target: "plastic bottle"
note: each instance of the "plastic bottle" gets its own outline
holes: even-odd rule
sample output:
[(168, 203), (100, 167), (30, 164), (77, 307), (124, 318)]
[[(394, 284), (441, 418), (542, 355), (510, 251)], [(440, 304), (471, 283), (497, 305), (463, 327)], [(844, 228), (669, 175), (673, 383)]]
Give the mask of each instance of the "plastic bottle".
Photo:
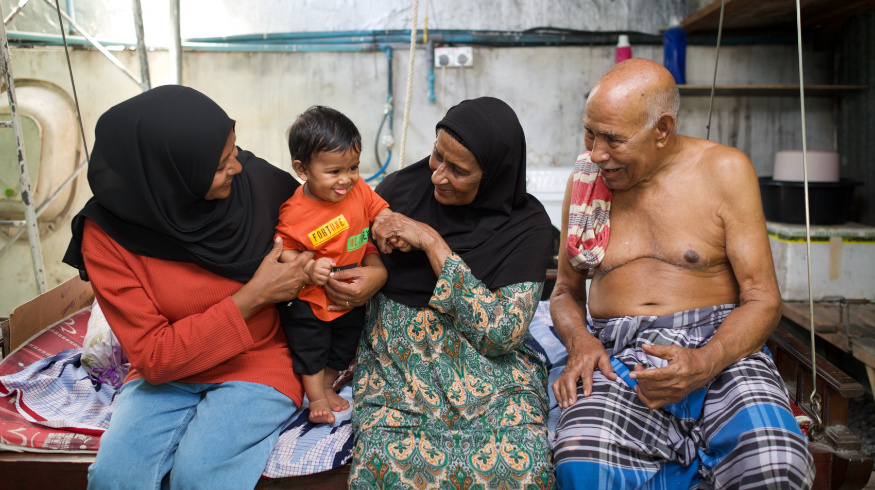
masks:
[(676, 20), (675, 20), (663, 36), (664, 52), (664, 65), (673, 76), (677, 84), (685, 84), (685, 58), (686, 52), (687, 36), (684, 30)]
[(616, 64), (626, 60), (632, 58), (631, 44), (630, 46), (628, 35), (619, 35), (619, 37), (616, 52)]

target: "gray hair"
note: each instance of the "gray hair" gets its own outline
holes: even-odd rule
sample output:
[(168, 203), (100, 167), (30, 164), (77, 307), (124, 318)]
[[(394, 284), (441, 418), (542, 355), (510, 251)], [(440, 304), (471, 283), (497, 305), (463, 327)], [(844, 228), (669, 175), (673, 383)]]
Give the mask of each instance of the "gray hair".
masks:
[[(663, 114), (671, 114), (677, 121), (680, 105), (680, 94), (676, 85), (670, 89), (658, 91), (650, 96), (646, 103), (646, 117), (645, 128), (650, 129), (654, 128)], [(675, 126), (675, 133), (677, 128)]]

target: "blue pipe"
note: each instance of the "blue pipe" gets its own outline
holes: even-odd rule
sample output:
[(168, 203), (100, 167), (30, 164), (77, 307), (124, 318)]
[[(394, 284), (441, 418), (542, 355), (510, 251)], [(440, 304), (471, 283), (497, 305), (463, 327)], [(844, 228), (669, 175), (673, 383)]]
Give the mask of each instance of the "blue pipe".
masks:
[[(662, 44), (662, 36), (636, 32), (597, 32), (567, 31), (557, 32), (553, 30), (547, 32), (519, 31), (436, 30), (428, 32), (438, 42), (447, 43), (513, 45), (563, 45), (616, 44), (617, 34), (628, 34), (633, 44)], [(391, 30), (306, 32), (257, 34), (186, 39), (193, 42), (275, 43), (293, 41), (297, 43), (306, 41), (324, 43), (332, 42), (349, 43), (371, 42), (378, 43), (409, 43), (410, 30)]]
[(388, 166), (391, 159), (392, 153), (389, 149), (385, 162), (379, 170), (372, 176), (365, 179), (365, 182), (369, 182), (375, 179), (385, 171)]
[[(183, 43), (183, 49), (191, 51), (278, 52), (372, 52), (390, 43), (409, 44), (410, 30), (378, 30), (374, 31), (350, 31), (262, 34), (190, 39)], [(575, 31), (558, 34), (554, 31), (546, 32), (431, 30), (430, 34), (436, 42), (443, 43), (504, 47), (525, 46), (571, 46), (616, 45), (618, 34), (629, 34), (632, 44), (662, 45), (662, 36), (631, 32), (585, 32)], [(771, 44), (794, 44), (796, 39), (779, 32), (753, 36), (724, 36), (723, 43), (729, 45)], [(13, 31), (7, 31), (10, 42), (20, 44), (63, 45), (60, 35)], [(688, 45), (713, 45), (717, 39), (710, 35), (694, 33), (688, 36)], [(67, 36), (68, 44), (79, 46), (91, 46), (82, 36)], [(135, 48), (135, 42), (97, 39), (105, 45), (121, 45)], [(168, 49), (162, 46), (151, 46), (153, 48)]]
[(434, 39), (428, 42), (426, 49), (427, 78), (428, 88), (428, 99), (430, 103), (434, 103), (436, 100), (434, 88), (435, 75), (434, 74)]
[(394, 121), (394, 106), (393, 83), (393, 70), (392, 66), (393, 56), (393, 48), (390, 46), (385, 46), (380, 49), (385, 50), (387, 58), (388, 69), (387, 70), (387, 104), (392, 104), (388, 113), (389, 121), (389, 134), (394, 135), (393, 125)]
[[(243, 43), (206, 43), (182, 42), (183, 49), (187, 51), (220, 52), (372, 52), (380, 49), (377, 45), (371, 44), (312, 44), (308, 43), (298, 44), (265, 44)], [(13, 31), (7, 31), (9, 41), (15, 43), (36, 43), (50, 45), (64, 45), (60, 35)], [(81, 36), (67, 36), (68, 45), (91, 47), (91, 43)], [(105, 46), (117, 46), (136, 47), (136, 43), (127, 41), (121, 42), (97, 38), (99, 42)]]
[(186, 42), (182, 44), (184, 49), (188, 51), (223, 52), (372, 52), (380, 49), (374, 44), (288, 44), (260, 44), (238, 43), (194, 43)]

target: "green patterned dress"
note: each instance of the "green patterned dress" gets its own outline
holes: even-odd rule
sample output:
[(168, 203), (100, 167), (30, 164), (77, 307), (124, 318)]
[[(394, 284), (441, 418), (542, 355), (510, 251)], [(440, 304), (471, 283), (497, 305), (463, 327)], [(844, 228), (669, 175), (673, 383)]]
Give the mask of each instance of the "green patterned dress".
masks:
[(544, 284), (539, 282), (518, 283), (491, 291), (478, 281), (458, 255), (452, 253), (446, 260), (428, 308), (416, 308), (395, 302), (380, 293), (370, 301), (365, 330), (359, 349), (354, 384), (353, 427), (357, 436), (349, 482), (352, 489), (442, 488), (447, 490), (502, 489), (536, 490), (554, 488), (552, 454), (547, 435), (547, 371), (539, 358), (525, 343), (529, 338), (528, 326), (536, 310)]

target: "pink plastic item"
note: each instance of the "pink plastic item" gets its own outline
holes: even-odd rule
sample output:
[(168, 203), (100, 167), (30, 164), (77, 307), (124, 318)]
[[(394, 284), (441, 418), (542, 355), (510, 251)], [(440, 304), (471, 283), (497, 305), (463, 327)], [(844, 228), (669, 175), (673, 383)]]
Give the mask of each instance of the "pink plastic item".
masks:
[(632, 54), (631, 45), (630, 46), (628, 35), (620, 35), (617, 46), (616, 55), (616, 64), (626, 60), (632, 58)]

